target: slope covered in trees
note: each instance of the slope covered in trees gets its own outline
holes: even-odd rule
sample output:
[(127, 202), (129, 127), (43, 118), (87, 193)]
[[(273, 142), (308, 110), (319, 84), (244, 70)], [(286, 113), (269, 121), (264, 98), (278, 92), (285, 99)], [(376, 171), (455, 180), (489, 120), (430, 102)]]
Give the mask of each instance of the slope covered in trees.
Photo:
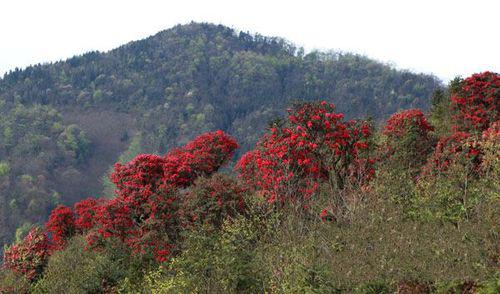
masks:
[(436, 92), (429, 116), (419, 109), (402, 110), (392, 115), (380, 130), (364, 119), (348, 120), (332, 104), (325, 101), (295, 103), (289, 108), (287, 117), (271, 125), (252, 150), (239, 159), (233, 175), (221, 172), (221, 167), (228, 164), (238, 147), (236, 140), (221, 130), (202, 134), (180, 147), (172, 149), (164, 155), (141, 154), (125, 164), (116, 164), (111, 176), (115, 189), (113, 199), (90, 198), (77, 202), (73, 207), (60, 205), (53, 210), (44, 226), (31, 229), (28, 234), (5, 249), (3, 269), (0, 273), (0, 291), (43, 293), (73, 292), (96, 293), (257, 293), (499, 293), (499, 234), (497, 224), (500, 208), (498, 191), (500, 180), (500, 74), (485, 72), (462, 80), (456, 79), (445, 92)]
[(2, 188), (0, 192), (0, 243), (11, 240), (17, 227), (29, 226), (46, 219), (48, 211), (60, 203), (70, 205), (80, 199), (101, 194), (104, 183), (110, 196), (111, 184), (107, 179), (111, 165), (118, 160), (132, 157), (139, 152), (164, 153), (174, 147), (183, 145), (200, 133), (221, 129), (235, 137), (241, 147), (237, 152), (238, 156), (252, 147), (264, 131), (268, 121), (283, 113), (286, 106), (295, 99), (308, 101), (322, 99), (334, 104), (347, 118), (369, 116), (379, 120), (400, 109), (419, 107), (425, 109), (429, 107), (428, 98), (441, 84), (435, 77), (398, 70), (365, 57), (346, 53), (312, 52), (304, 55), (303, 50), (281, 39), (249, 34), (218, 25), (192, 23), (188, 25), (180, 25), (140, 41), (135, 41), (105, 53), (93, 52), (51, 64), (37, 65), (7, 73), (0, 81), (0, 160)]

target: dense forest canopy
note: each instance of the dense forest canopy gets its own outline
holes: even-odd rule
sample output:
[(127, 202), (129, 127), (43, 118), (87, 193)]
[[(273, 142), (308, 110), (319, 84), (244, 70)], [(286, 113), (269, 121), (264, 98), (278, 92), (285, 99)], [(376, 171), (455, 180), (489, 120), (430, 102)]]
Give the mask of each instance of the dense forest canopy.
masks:
[(432, 76), (397, 70), (387, 65), (356, 54), (316, 51), (308, 53), (283, 39), (239, 32), (225, 26), (201, 23), (177, 26), (140, 41), (134, 41), (108, 52), (91, 52), (55, 63), (31, 66), (23, 70), (17, 69), (6, 74), (0, 81), (0, 216), (0, 244), (11, 241), (17, 228), (19, 237), (32, 226), (45, 220), (50, 210), (60, 203), (71, 204), (86, 197), (103, 195), (110, 185), (107, 178), (111, 166), (118, 160), (127, 161), (136, 154), (143, 152), (162, 154), (173, 147), (182, 145), (201, 133), (220, 129), (234, 136), (240, 145), (236, 157), (252, 148), (271, 120), (284, 114), (287, 105), (296, 100), (309, 101), (323, 99), (333, 103), (347, 118), (370, 117), (378, 121), (401, 109), (430, 107), (429, 99), (434, 91), (442, 87), (441, 81)]

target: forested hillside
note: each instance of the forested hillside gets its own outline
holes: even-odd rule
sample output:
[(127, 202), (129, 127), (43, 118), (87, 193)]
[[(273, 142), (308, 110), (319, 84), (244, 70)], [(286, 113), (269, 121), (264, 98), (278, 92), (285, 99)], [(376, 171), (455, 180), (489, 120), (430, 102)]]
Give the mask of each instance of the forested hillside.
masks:
[(17, 228), (20, 237), (33, 225), (45, 221), (50, 210), (60, 203), (70, 205), (79, 200), (91, 196), (112, 195), (113, 186), (107, 179), (111, 167), (117, 161), (126, 162), (142, 151), (163, 154), (175, 146), (181, 146), (200, 133), (220, 129), (234, 136), (240, 145), (236, 157), (252, 147), (264, 131), (269, 121), (282, 114), (290, 102), (296, 100), (310, 101), (320, 99), (335, 103), (336, 107), (349, 118), (369, 116), (379, 121), (397, 110), (416, 107), (429, 109), (429, 96), (442, 85), (435, 77), (398, 70), (365, 57), (347, 53), (325, 52), (306, 53), (283, 39), (244, 33), (219, 25), (193, 23), (177, 26), (140, 41), (135, 41), (105, 53), (93, 52), (51, 64), (37, 65), (7, 73), (0, 82), (0, 244), (11, 241)]
[[(44, 224), (34, 227), (5, 249), (3, 265), (0, 269), (0, 293), (337, 293), (430, 294), (435, 293), (500, 294), (500, 237), (498, 226), (500, 205), (500, 74), (485, 72), (452, 81), (446, 89), (434, 92), (431, 110), (409, 109), (395, 112), (380, 127), (366, 119), (347, 119), (331, 102), (323, 101), (296, 102), (290, 105), (284, 118), (273, 121), (251, 150), (240, 157), (232, 171), (221, 169), (231, 162), (239, 146), (235, 138), (221, 130), (202, 133), (182, 146), (170, 149), (165, 155), (125, 153), (110, 175), (114, 191), (111, 197), (90, 197), (70, 205), (57, 205)], [(78, 141), (73, 146), (86, 146), (83, 135), (68, 125), (59, 136), (62, 141), (59, 152), (67, 151), (67, 142)], [(77, 148), (64, 162), (78, 161), (85, 149)]]

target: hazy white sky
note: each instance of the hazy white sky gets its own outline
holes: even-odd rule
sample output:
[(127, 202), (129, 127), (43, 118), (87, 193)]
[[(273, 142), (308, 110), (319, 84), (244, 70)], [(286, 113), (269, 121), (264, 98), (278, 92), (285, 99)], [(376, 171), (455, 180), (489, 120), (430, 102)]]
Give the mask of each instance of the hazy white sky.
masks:
[(0, 75), (13, 68), (63, 59), (92, 50), (106, 51), (132, 40), (141, 39), (179, 23), (201, 21), (227, 25), (235, 29), (282, 37), (308, 50), (317, 49), (323, 50), (332, 49), (360, 53), (384, 62), (390, 62), (398, 67), (426, 73), (432, 73), (445, 80), (458, 75), (466, 76), (472, 73), (488, 70), (500, 72), (500, 0), (393, 0), (294, 1), (248, 0), (195, 1), (191, 0), (165, 1), (143, 0), (138, 1), (120, 0), (0, 0)]

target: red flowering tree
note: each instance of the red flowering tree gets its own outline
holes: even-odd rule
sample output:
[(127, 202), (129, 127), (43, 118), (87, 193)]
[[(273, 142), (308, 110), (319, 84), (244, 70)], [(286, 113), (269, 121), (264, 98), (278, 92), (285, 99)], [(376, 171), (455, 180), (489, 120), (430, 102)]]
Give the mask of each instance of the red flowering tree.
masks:
[[(126, 164), (116, 164), (111, 179), (116, 186), (116, 198), (103, 203), (91, 209), (90, 213), (95, 214), (98, 228), (88, 236), (90, 245), (97, 245), (100, 239), (115, 238), (120, 240), (136, 253), (142, 254), (150, 253), (159, 261), (165, 261), (177, 241), (180, 225), (179, 208), (181, 204), (179, 189), (188, 187), (200, 176), (208, 176), (215, 172), (232, 157), (237, 146), (236, 140), (221, 131), (217, 131), (199, 136), (185, 146), (172, 150), (164, 156), (160, 156), (144, 154), (138, 156)], [(82, 218), (82, 223), (86, 226), (91, 225)]]
[(246, 209), (245, 199), (244, 198), (246, 189), (234, 179), (226, 175), (217, 173), (210, 177), (199, 178), (190, 189), (183, 198), (183, 213), (188, 225), (195, 224), (210, 224), (217, 228), (219, 228), (227, 217), (234, 217), (239, 214), (243, 214)]
[(452, 88), (451, 100), (452, 108), (454, 114), (453, 119), (455, 124), (452, 128), (452, 135), (440, 139), (433, 154), (424, 168), (424, 174), (442, 173), (447, 172), (450, 166), (456, 163), (460, 162), (468, 167), (470, 172), (477, 175), (481, 170), (482, 163), (485, 149), (489, 148), (485, 140), (481, 140), (481, 136), (484, 132), (488, 133), (487, 129), (495, 130), (491, 128), (500, 118), (500, 75), (490, 72), (483, 73), (475, 74), (460, 82)]
[(438, 142), (436, 147), (432, 155), (424, 168), (424, 175), (447, 172), (450, 166), (454, 164), (458, 164), (459, 162), (467, 164), (470, 166), (470, 170), (474, 172), (479, 172), (482, 156), (481, 147), (477, 139), (466, 132), (455, 132), (450, 136), (441, 138)]
[(51, 235), (54, 249), (62, 249), (66, 244), (68, 239), (72, 237), (75, 233), (75, 220), (73, 212), (71, 208), (63, 205), (59, 205), (50, 213), (49, 219), (45, 225), (46, 229)]
[(481, 132), (485, 130), (494, 122), (500, 120), (500, 75), (489, 71), (473, 75), (463, 81), (459, 90), (452, 94), (451, 101), (456, 114), (454, 118), (456, 121), (458, 130), (473, 133)]
[(320, 182), (329, 182), (331, 189), (343, 189), (348, 182), (355, 179), (359, 182), (366, 180), (373, 175), (372, 161), (362, 153), (369, 148), (370, 127), (366, 122), (348, 121), (343, 121), (343, 114), (336, 113), (334, 105), (323, 101), (318, 103), (306, 103), (294, 105), (289, 111), (289, 123), (285, 125), (276, 125), (260, 140), (254, 150), (244, 155), (238, 163), (236, 167), (244, 181), (263, 193), (269, 202), (273, 203), (279, 199), (280, 203), (288, 201), (303, 203), (311, 198)]
[(431, 133), (434, 129), (428, 122), (421, 110), (417, 109), (412, 109), (399, 112), (393, 115), (388, 119), (383, 131), (386, 141), (381, 147), (381, 157), (384, 161), (392, 157), (390, 161), (406, 169), (414, 167), (420, 167), (424, 164), (434, 145), (434, 141)]
[(49, 254), (49, 240), (45, 232), (37, 228), (33, 228), (28, 234), (19, 244), (15, 244), (5, 249), (4, 254), (4, 261), (3, 266), (18, 274), (24, 275), (28, 280), (32, 281), (41, 275), (45, 266), (46, 266)]

